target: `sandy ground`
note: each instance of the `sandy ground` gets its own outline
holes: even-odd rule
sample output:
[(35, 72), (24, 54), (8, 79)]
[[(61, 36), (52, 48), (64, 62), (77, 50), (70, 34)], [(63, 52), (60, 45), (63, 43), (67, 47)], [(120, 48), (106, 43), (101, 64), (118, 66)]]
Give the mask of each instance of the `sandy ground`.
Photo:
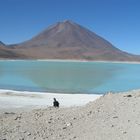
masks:
[(55, 108), (51, 107), (31, 110), (27, 111), (23, 110), (17, 111), (6, 111), (0, 114), (0, 140), (59, 140), (140, 140), (140, 90), (135, 90), (128, 92), (124, 93), (120, 93), (114, 94), (110, 93), (100, 97), (100, 98), (83, 106), (76, 107), (60, 108)]

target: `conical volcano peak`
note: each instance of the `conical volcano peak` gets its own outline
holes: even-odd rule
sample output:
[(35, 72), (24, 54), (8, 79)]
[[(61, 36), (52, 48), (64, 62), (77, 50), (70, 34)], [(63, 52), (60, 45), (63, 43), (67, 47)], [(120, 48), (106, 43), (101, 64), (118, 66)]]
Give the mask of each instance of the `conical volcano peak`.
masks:
[[(63, 20), (65, 21), (61, 21), (49, 26), (48, 28), (33, 38), (32, 38), (31, 42), (32, 40), (36, 42), (37, 40), (37, 43), (34, 43), (32, 44), (38, 44), (38, 43), (43, 44), (44, 44), (44, 42), (48, 44), (48, 42), (51, 40), (49, 39), (53, 40), (54, 43), (56, 41), (61, 42), (59, 39), (62, 40), (68, 39), (65, 37), (67, 37), (71, 38), (71, 34), (73, 31), (73, 33), (77, 31), (79, 31), (78, 24), (73, 22), (74, 21), (68, 20)], [(72, 38), (76, 38), (74, 37), (72, 36)], [(38, 41), (39, 39), (39, 43)]]
[(68, 27), (69, 26), (73, 27), (71, 26), (75, 26), (79, 25), (71, 20), (63, 20), (65, 21), (61, 21), (54, 25), (61, 26), (67, 26)]
[(86, 28), (70, 20), (65, 20), (63, 21), (57, 22), (57, 23), (50, 26), (45, 30), (30, 40), (24, 43), (24, 42), (19, 46), (27, 46), (28, 48), (30, 47), (37, 46), (49, 48), (69, 48), (67, 49), (75, 48), (84, 51), (92, 48), (92, 49), (94, 53), (94, 49), (97, 49), (104, 50), (105, 48), (110, 49), (114, 48), (114, 50), (119, 50), (114, 47), (108, 42), (102, 38), (97, 35)]
[(14, 47), (14, 51), (21, 52), (21, 53), (29, 58), (46, 59), (77, 59), (96, 60), (109, 60), (114, 61), (112, 60), (119, 61), (131, 61), (136, 60), (140, 61), (140, 58), (122, 51), (115, 47), (110, 43), (95, 33), (84, 27), (70, 20), (65, 20), (56, 23), (50, 26), (42, 32), (31, 39), (25, 42), (18, 44)]
[(65, 21), (60, 21), (55, 23), (55, 24), (49, 26), (45, 31), (46, 31), (57, 28), (57, 29), (61, 29), (67, 27), (65, 26), (70, 27), (72, 27), (74, 25), (79, 25), (70, 20), (63, 20)]
[(62, 23), (67, 24), (68, 23), (69, 24), (73, 24), (75, 23), (71, 20), (65, 20), (63, 21), (62, 22)]

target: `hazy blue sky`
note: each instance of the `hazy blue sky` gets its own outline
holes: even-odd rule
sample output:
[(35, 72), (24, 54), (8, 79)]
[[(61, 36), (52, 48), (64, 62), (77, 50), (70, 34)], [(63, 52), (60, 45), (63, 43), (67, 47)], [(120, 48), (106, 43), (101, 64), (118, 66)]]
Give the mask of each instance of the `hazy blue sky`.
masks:
[(109, 41), (114, 45), (119, 48), (123, 50), (137, 54), (140, 54), (140, 0), (0, 0), (0, 40), (7, 44), (18, 43), (29, 39), (50, 25), (56, 22), (61, 21), (68, 19), (72, 20), (88, 28)]

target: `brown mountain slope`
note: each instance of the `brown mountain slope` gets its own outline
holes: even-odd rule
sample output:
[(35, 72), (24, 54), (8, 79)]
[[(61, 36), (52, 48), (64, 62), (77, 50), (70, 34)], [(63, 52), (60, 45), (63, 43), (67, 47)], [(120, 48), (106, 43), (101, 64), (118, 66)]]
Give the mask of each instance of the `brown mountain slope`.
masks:
[(62, 22), (59, 22), (54, 25), (51, 26), (47, 29), (41, 33), (30, 40), (27, 41), (16, 45), (12, 50), (18, 54), (24, 54), (26, 57), (36, 59), (77, 59), (98, 60), (102, 60), (123, 61), (139, 61), (140, 57), (135, 56), (122, 51), (113, 46), (113, 45), (101, 37), (92, 32), (85, 28), (71, 21), (66, 21)]
[(18, 54), (11, 49), (10, 49), (7, 47), (6, 46), (3, 42), (0, 41), (0, 58), (6, 59), (10, 59), (8, 58), (12, 59), (16, 59), (21, 58), (21, 59), (26, 57), (20, 54)]

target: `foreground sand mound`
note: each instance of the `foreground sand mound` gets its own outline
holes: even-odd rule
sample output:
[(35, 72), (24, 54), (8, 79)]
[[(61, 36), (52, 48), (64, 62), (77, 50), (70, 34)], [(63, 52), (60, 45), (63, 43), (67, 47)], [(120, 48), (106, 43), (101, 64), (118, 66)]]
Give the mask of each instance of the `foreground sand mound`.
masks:
[(30, 111), (10, 112), (5, 112), (0, 115), (0, 140), (59, 140), (116, 140), (140, 140), (140, 91), (133, 91), (123, 94), (108, 94), (95, 101), (90, 103), (83, 107), (59, 108), (60, 109), (52, 108), (42, 109), (38, 109)]

